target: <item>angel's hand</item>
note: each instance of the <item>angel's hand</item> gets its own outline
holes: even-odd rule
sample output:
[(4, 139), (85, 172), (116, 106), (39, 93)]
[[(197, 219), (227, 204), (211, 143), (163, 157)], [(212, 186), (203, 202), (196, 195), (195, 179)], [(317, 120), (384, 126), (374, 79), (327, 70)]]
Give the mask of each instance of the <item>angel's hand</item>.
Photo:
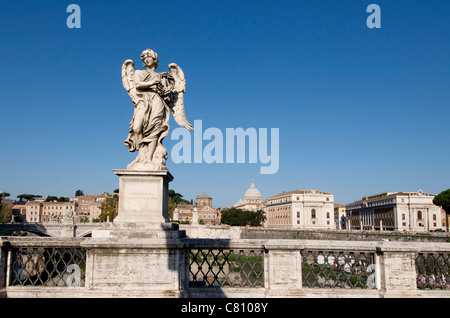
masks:
[(161, 81), (159, 78), (148, 82), (137, 82), (136, 84), (136, 88), (139, 89), (145, 89), (155, 85), (159, 83)]

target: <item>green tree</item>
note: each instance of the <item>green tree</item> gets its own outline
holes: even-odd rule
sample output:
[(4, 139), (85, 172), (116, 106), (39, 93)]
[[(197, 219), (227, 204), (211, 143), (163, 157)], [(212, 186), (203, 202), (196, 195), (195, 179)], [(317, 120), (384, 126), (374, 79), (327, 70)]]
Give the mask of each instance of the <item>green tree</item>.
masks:
[(446, 189), (448, 190), (443, 191), (434, 197), (433, 202), (434, 204), (443, 208), (446, 213), (446, 214), (450, 214), (450, 189)]
[(233, 226), (245, 226), (246, 224), (245, 215), (245, 211), (235, 208), (228, 208), (230, 209), (225, 209), (222, 211), (221, 222), (223, 224), (225, 224)]
[(12, 218), (12, 208), (7, 205), (0, 202), (0, 223), (3, 222), (10, 222)]
[(183, 199), (183, 195), (182, 195), (171, 189), (169, 189), (168, 192), (169, 199), (168, 202), (168, 217), (171, 219), (173, 219), (173, 213), (175, 209), (175, 207), (179, 204), (190, 204), (190, 201)]
[(118, 213), (118, 197), (116, 196), (112, 196), (114, 197), (108, 198), (103, 202), (99, 208), (100, 208), (101, 212), (98, 218), (100, 222), (106, 222), (109, 216), (109, 222), (112, 222), (117, 215)]
[(76, 196), (83, 196), (84, 194), (85, 193), (81, 190), (76, 190), (75, 195)]
[(181, 204), (190, 204), (190, 201), (183, 199), (183, 195), (182, 195), (178, 193), (173, 190), (169, 189), (168, 192), (169, 197), (176, 205)]
[(57, 201), (58, 199), (58, 197), (54, 196), (47, 196), (47, 199), (46, 197), (45, 202), (50, 202)]
[(254, 212), (235, 208), (230, 208), (222, 210), (221, 224), (227, 224), (233, 226), (261, 226), (265, 219), (264, 212), (262, 211), (258, 211)]
[(69, 202), (70, 200), (69, 198), (65, 197), (50, 196), (46, 196), (48, 197), (45, 200), (45, 202), (54, 202), (52, 201), (61, 202)]
[(435, 205), (439, 206), (445, 211), (446, 215), (447, 233), (450, 229), (449, 221), (450, 211), (450, 189), (446, 189), (448, 190), (443, 191), (436, 196), (434, 197), (433, 202)]
[(173, 219), (173, 213), (175, 209), (176, 205), (174, 201), (173, 202), (172, 198), (169, 198), (168, 205), (168, 217), (171, 219)]
[(262, 226), (264, 222), (266, 219), (264, 212), (261, 210), (259, 210), (255, 212), (247, 211), (249, 215), (248, 218), (249, 222), (248, 225), (253, 226)]
[(1, 202), (3, 198), (11, 196), (10, 195), (10, 193), (2, 192), (0, 194), (0, 202)]
[(42, 197), (41, 195), (27, 194), (22, 194), (17, 196), (19, 199), (18, 203), (24, 203), (28, 201), (32, 201)]

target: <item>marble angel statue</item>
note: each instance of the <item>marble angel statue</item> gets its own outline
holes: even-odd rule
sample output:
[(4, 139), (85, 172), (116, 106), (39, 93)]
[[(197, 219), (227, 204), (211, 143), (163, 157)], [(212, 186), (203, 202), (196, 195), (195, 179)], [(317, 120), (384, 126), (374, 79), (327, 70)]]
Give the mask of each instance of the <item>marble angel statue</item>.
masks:
[(167, 151), (162, 144), (162, 140), (169, 134), (169, 117), (171, 111), (177, 124), (189, 130), (194, 130), (186, 117), (183, 98), (186, 86), (185, 76), (181, 68), (175, 63), (169, 64), (169, 72), (158, 73), (154, 70), (158, 67), (158, 60), (157, 53), (148, 49), (142, 52), (141, 57), (145, 70), (135, 70), (133, 61), (128, 59), (122, 64), (122, 79), (123, 85), (131, 98), (134, 105), (134, 113), (130, 125), (128, 137), (124, 142), (131, 152), (139, 151), (136, 159), (128, 165), (126, 169), (139, 170), (167, 170), (165, 163), (167, 156)]

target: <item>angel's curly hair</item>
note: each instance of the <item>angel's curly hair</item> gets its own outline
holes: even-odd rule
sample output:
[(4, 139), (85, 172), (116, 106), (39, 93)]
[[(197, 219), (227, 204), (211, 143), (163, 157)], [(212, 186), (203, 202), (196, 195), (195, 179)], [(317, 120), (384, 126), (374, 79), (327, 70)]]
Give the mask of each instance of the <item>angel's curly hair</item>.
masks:
[(144, 59), (147, 56), (151, 56), (154, 60), (155, 64), (155, 68), (158, 68), (158, 64), (159, 60), (157, 56), (157, 53), (150, 49), (145, 49), (141, 54), (141, 59), (144, 63), (143, 66), (146, 67), (147, 65), (145, 64)]

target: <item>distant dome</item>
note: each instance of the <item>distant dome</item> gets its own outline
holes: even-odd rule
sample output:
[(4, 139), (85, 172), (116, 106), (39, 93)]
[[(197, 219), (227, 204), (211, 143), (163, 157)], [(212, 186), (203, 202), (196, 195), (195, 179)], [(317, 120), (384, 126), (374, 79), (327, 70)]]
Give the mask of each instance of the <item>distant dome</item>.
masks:
[(256, 188), (253, 181), (252, 182), (251, 186), (245, 193), (244, 200), (253, 199), (261, 199), (261, 195), (260, 191)]

